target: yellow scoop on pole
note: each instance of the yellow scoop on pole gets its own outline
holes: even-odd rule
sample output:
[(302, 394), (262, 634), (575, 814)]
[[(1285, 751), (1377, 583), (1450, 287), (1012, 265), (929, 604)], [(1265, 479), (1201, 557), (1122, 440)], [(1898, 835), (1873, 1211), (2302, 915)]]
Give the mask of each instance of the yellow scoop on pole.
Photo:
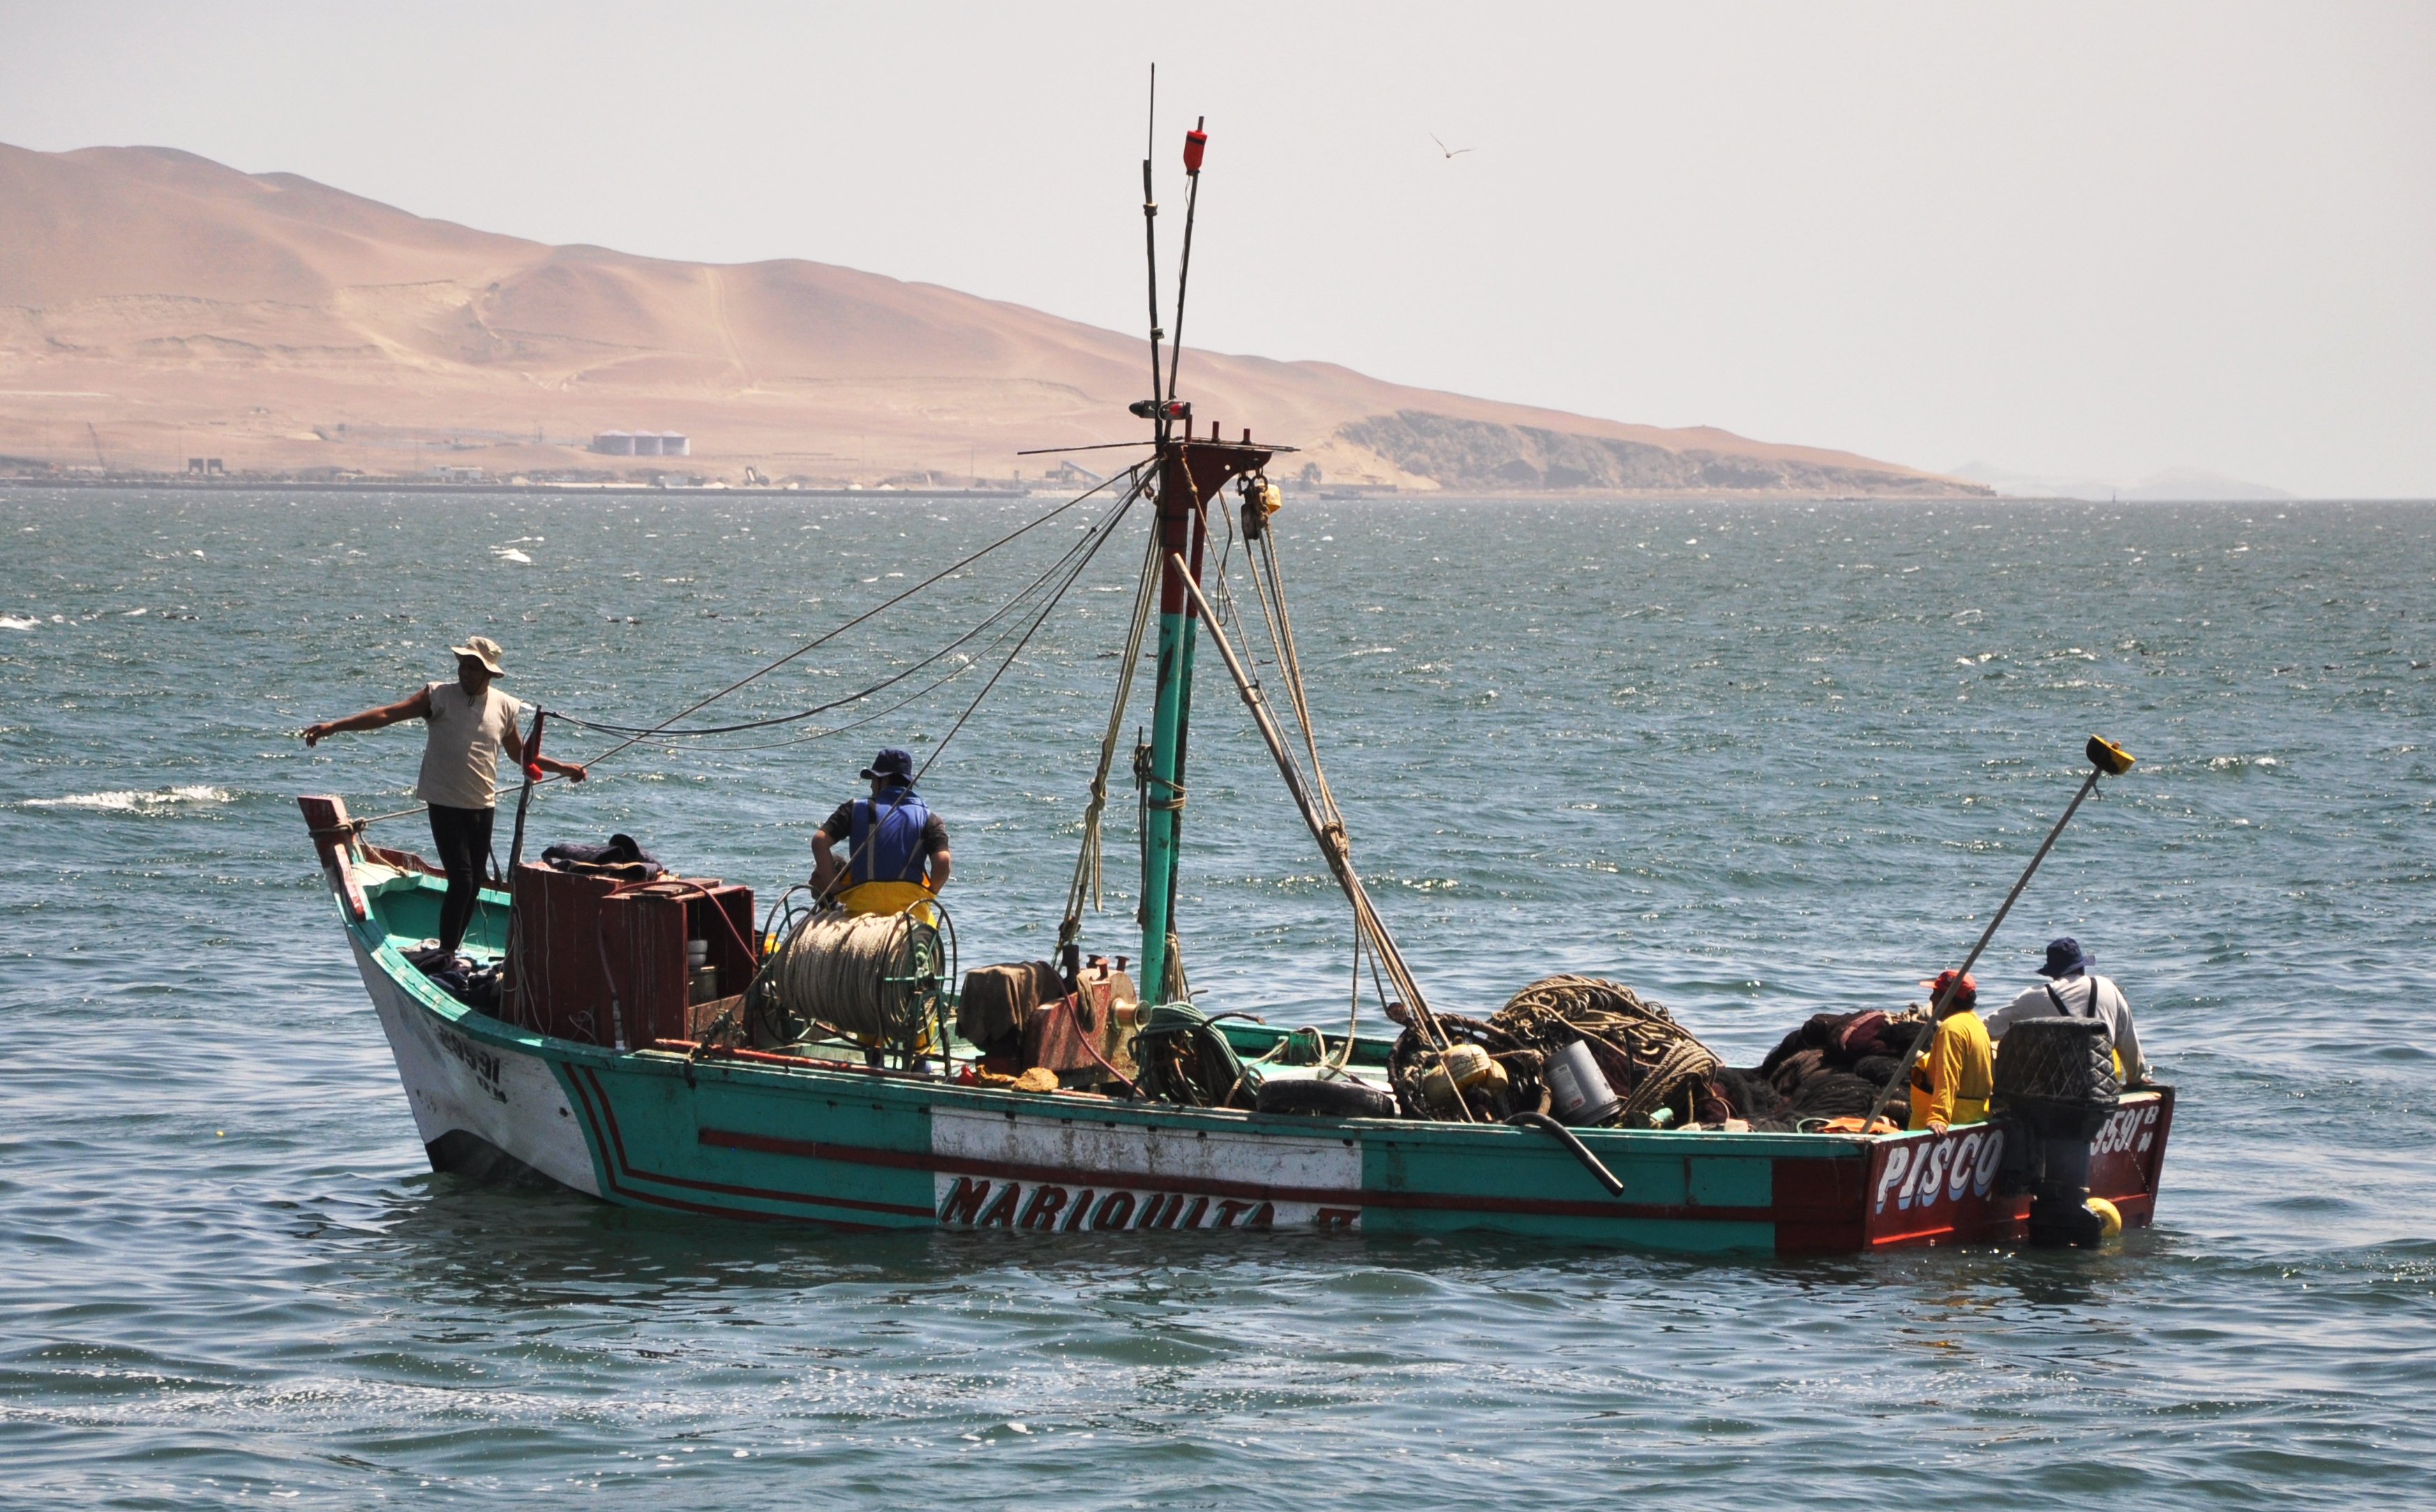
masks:
[(2094, 791), (2101, 775), (2120, 775), (2129, 772), (2137, 759), (2118, 745), (2092, 734), (2083, 751), (2092, 770), (2032, 859), (1947, 987), (1931, 1003), (1931, 1032), (1919, 1034), (1900, 1068), (1880, 1093), (1861, 1127), (1867, 1131), (1883, 1111), (1896, 1086), (1906, 1085), (1910, 1069), (1927, 1046), (1947, 1001), (1964, 980), (2081, 803)]
[(2130, 771), (2136, 758), (2118, 746), (2096, 735), (2091, 735), (2085, 748), (2086, 756), (2093, 766), (2111, 775), (2122, 775)]

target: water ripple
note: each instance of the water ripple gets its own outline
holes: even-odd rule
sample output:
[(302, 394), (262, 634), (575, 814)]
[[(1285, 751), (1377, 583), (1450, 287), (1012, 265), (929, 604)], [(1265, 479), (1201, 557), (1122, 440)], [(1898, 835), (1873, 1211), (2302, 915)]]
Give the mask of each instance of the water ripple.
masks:
[[(1889, 1002), (1970, 942), (2076, 780), (2080, 739), (2108, 732), (2143, 760), (2082, 816), (1979, 972), (2015, 984), (2050, 933), (2078, 933), (2132, 992), (2150, 1051), (2184, 1091), (2158, 1227), (2095, 1256), (1962, 1251), (1734, 1263), (1497, 1240), (849, 1238), (687, 1223), (429, 1173), (287, 795), (338, 790), (365, 813), (404, 807), (420, 744), (408, 730), (302, 747), (291, 731), (445, 676), (449, 640), (480, 632), (508, 645), (516, 688), (616, 722), (661, 713), (892, 590), (886, 578), (1002, 530), (1021, 506), (751, 498), (581, 500), (14, 493), (0, 498), (9, 605), (0, 619), (0, 919), (10, 990), (0, 1002), (0, 1428), (12, 1505), (341, 1505), (610, 1491), (670, 1508), (788, 1504), (1375, 1507), (1485, 1503), (1857, 1508), (1969, 1496), (2027, 1506), (2309, 1507), (2421, 1500), (2425, 1382), (2436, 1369), (2436, 1104), (2428, 727), (2436, 709), (2436, 511), (2415, 506), (1297, 502), (1279, 517), (1332, 780), (1414, 969), (1454, 1004), (1481, 1009), (1544, 970), (1613, 973), (1657, 995), (1721, 1050), (1753, 1059), (1805, 1013)], [(929, 782), (958, 831), (957, 920), (972, 960), (1036, 955), (1053, 938), (1123, 599), (1080, 594)], [(1341, 1015), (1348, 924), (1232, 705), (1211, 699), (1196, 743), (1185, 912), (1195, 981), (1220, 1004), (1300, 1023)], [(770, 887), (801, 875), (807, 836), (877, 743), (933, 744), (961, 705), (943, 697), (876, 729), (781, 750), (633, 754), (540, 810), (550, 839), (630, 831), (686, 865)], [(926, 625), (851, 635), (737, 700), (770, 714), (869, 679), (1005, 580), (956, 579)], [(1123, 949), (1125, 829), (1117, 825), (1103, 939)]]

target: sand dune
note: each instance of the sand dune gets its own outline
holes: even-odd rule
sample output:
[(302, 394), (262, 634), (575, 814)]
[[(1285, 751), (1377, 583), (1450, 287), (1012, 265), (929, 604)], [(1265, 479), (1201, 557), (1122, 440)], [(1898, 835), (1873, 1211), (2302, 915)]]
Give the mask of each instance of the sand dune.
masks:
[[(1140, 339), (931, 286), (795, 259), (720, 267), (535, 243), (419, 217), (288, 174), (249, 175), (172, 148), (105, 147), (52, 155), (0, 145), (0, 454), (53, 465), (170, 471), (207, 452), (236, 471), (344, 469), (402, 475), (442, 461), (506, 474), (663, 466), (587, 455), (582, 443), (611, 427), (685, 431), (694, 443), (690, 471), (837, 482), (928, 473), (940, 482), (1041, 470), (1017, 448), (1136, 440), (1143, 428), (1123, 408), (1145, 387)], [(1873, 493), (1986, 492), (1982, 487), (1828, 449), (1762, 443), (1714, 429), (1661, 429), (1398, 386), (1332, 365), (1193, 352), (1185, 377), (1199, 418), (1301, 445), (1327, 480), (1420, 488)]]

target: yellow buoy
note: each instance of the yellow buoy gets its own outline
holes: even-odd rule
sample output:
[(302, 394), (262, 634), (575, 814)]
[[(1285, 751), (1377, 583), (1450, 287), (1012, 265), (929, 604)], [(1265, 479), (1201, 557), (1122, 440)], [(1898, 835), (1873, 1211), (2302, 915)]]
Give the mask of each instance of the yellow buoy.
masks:
[(2101, 1220), (2101, 1242), (2119, 1238), (2123, 1228), (2122, 1217), (2116, 1207), (2105, 1198), (2093, 1196), (2086, 1200), (2085, 1207)]

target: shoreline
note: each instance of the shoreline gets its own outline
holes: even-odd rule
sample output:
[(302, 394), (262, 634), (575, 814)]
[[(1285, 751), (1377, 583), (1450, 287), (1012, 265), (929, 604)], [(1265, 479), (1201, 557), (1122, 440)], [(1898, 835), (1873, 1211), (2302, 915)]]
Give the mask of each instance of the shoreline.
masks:
[[(617, 496), (651, 495), (848, 498), (910, 497), (980, 500), (1072, 497), (1072, 490), (1038, 490), (903, 487), (793, 487), (720, 484), (443, 482), (415, 479), (341, 481), (218, 477), (206, 480), (176, 476), (85, 478), (0, 477), (0, 489), (135, 490), (197, 494), (271, 493)], [(1585, 499), (1696, 499), (1720, 501), (1861, 502), (1888, 500), (1996, 503), (2049, 501), (1986, 494), (1900, 491), (1864, 494), (1783, 490), (1718, 491), (1578, 489), (1484, 492), (1360, 486), (1285, 495), (1290, 500), (1340, 503), (1371, 500), (1484, 499), (1506, 501)]]

